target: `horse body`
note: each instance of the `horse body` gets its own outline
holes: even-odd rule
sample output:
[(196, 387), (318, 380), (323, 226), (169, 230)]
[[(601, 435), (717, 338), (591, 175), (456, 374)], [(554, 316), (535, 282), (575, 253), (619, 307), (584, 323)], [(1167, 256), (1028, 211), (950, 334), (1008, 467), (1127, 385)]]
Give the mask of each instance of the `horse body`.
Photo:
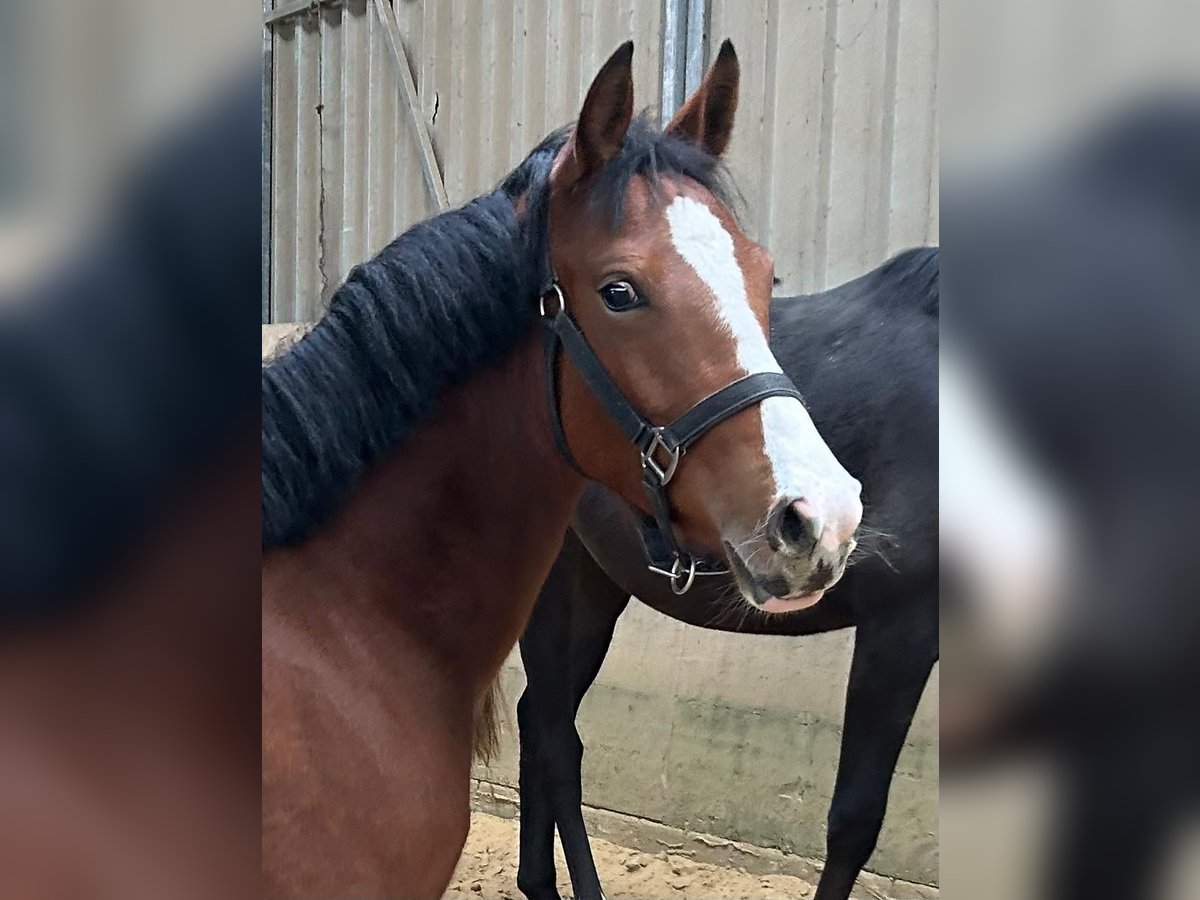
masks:
[(666, 615), (697, 626), (757, 634), (806, 635), (857, 625), (838, 780), (830, 813), (827, 863), (817, 896), (845, 898), (876, 843), (895, 762), (938, 651), (937, 552), (938, 465), (937, 306), (937, 249), (912, 250), (854, 281), (819, 295), (774, 300), (771, 312), (772, 346), (785, 371), (802, 390), (810, 413), (837, 456), (863, 483), (866, 529), (860, 558), (816, 606), (783, 615), (765, 615), (731, 600), (728, 578), (702, 577), (686, 596), (678, 596), (646, 568), (637, 515), (613, 493), (594, 483), (585, 489), (572, 520), (572, 530), (544, 588), (520, 645), (528, 683), (518, 707), (521, 742), (521, 889), (532, 900), (556, 900), (552, 833), (557, 823), (576, 897), (602, 897), (581, 814), (581, 746), (573, 718), (607, 651), (615, 625), (631, 595)]
[[(643, 509), (651, 504), (673, 539), (706, 552), (753, 553), (744, 565), (747, 606), (784, 602), (817, 595), (841, 576), (861, 513), (858, 486), (825, 446), (770, 351), (766, 337), (772, 263), (768, 253), (741, 233), (726, 206), (717, 157), (728, 142), (737, 90), (737, 59), (727, 42), (702, 85), (664, 132), (633, 116), (632, 44), (623, 45), (596, 75), (573, 130), (552, 134), (492, 193), (414, 227), (352, 273), (314, 329), (263, 371), (263, 696), (263, 873), (268, 896), (439, 896), (448, 883), (469, 825), (469, 769), (475, 717), (555, 558), (587, 471)], [(678, 474), (657, 468), (656, 450), (679, 451), (702, 434)], [(804, 451), (776, 460), (765, 445), (786, 438)], [(680, 425), (678, 445), (662, 424), (704, 418), (700, 430)], [(678, 353), (661, 356), (662, 332), (674, 335)], [(770, 513), (780, 522), (771, 531), (758, 526)]]
[[(581, 482), (554, 451), (541, 398), (541, 343), (529, 339), (501, 369), (484, 374), (448, 395), (434, 419), (374, 472), (331, 524), (302, 547), (273, 550), (263, 561), (263, 743), (264, 861), (269, 896), (437, 896), (448, 881), (469, 827), (469, 771), (475, 710), (526, 620), (541, 580), (556, 554)], [(429, 526), (453, 508), (470, 511), (453, 530)], [(340, 799), (332, 815), (319, 798), (330, 790)], [(403, 746), (420, 747), (420, 753), (395, 754)]]

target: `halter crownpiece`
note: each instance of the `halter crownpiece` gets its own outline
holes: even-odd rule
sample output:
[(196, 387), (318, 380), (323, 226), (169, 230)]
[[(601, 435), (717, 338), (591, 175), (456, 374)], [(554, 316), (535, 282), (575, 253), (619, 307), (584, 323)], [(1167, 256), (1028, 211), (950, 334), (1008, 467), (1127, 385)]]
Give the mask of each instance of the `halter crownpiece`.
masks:
[[(628, 401), (595, 354), (567, 310), (564, 293), (556, 277), (551, 279), (539, 299), (539, 310), (545, 330), (548, 400), (553, 436), (560, 453), (579, 474), (588, 478), (569, 449), (559, 410), (556, 362), (560, 347), (599, 402), (639, 451), (643, 475), (642, 480), (653, 516), (653, 526), (642, 529), (651, 571), (668, 577), (675, 594), (686, 594), (698, 575), (726, 574), (729, 569), (710, 565), (700, 568), (697, 559), (680, 547), (672, 527), (670, 502), (666, 490), (688, 448), (708, 431), (735, 414), (774, 395), (803, 400), (792, 381), (780, 372), (750, 373), (702, 399), (672, 423), (661, 427), (651, 424)], [(546, 303), (552, 296), (557, 300), (552, 311)]]

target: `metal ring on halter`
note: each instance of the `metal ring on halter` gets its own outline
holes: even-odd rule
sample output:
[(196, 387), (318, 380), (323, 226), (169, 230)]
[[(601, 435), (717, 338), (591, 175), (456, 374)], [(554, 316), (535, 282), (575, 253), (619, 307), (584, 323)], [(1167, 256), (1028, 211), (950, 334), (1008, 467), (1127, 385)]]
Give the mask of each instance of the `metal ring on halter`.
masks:
[[(675, 472), (683, 452), (682, 448), (678, 447), (671, 449), (663, 439), (663, 428), (654, 428), (653, 437), (649, 445), (641, 455), (642, 466), (653, 471), (659, 480), (660, 484), (664, 486), (670, 482)], [(660, 465), (655, 458), (655, 454), (660, 448), (669, 454), (665, 467)]]
[[(699, 561), (696, 562), (695, 577), (700, 577), (723, 576), (730, 574), (730, 569), (726, 567), (718, 569), (699, 569)], [(672, 576), (672, 571), (649, 563), (647, 566), (648, 571), (668, 578)]]
[[(698, 575), (727, 574), (723, 572), (702, 572), (697, 570), (697, 561), (693, 556), (679, 555), (674, 558), (671, 570), (664, 569), (653, 565), (648, 566), (649, 571), (670, 578), (672, 589), (678, 596), (687, 592)], [(678, 586), (678, 579), (684, 575), (683, 562), (684, 558), (689, 562), (686, 573), (687, 579), (682, 587)]]
[(552, 291), (557, 295), (558, 303), (558, 308), (553, 315), (556, 315), (565, 309), (565, 298), (561, 288), (556, 279), (550, 285), (539, 297), (539, 313), (542, 318), (549, 318), (546, 309), (546, 298)]
[(688, 565), (686, 581), (680, 587), (679, 580), (684, 573), (683, 568), (684, 557), (677, 556), (671, 570), (670, 577), (670, 584), (673, 592), (677, 595), (683, 595), (690, 589), (696, 576), (696, 559), (690, 556), (686, 557)]

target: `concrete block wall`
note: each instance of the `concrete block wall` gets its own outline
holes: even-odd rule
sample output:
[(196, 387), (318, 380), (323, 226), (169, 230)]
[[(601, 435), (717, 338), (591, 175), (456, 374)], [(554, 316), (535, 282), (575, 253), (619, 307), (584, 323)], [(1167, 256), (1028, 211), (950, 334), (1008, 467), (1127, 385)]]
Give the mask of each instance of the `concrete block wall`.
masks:
[[(634, 601), (618, 624), (611, 651), (580, 711), (579, 728), (585, 747), (583, 791), (585, 804), (679, 828), (816, 858), (824, 857), (825, 821), (836, 773), (845, 689), (854, 631), (800, 638), (724, 634), (680, 624)], [(935, 668), (899, 763), (878, 848), (867, 868), (885, 876), (926, 884), (938, 882), (938, 831), (937, 669)], [(475, 767), (478, 779), (517, 787), (516, 703), (525, 681), (519, 657), (514, 651), (501, 674), (509, 710), (500, 757), (489, 768)]]

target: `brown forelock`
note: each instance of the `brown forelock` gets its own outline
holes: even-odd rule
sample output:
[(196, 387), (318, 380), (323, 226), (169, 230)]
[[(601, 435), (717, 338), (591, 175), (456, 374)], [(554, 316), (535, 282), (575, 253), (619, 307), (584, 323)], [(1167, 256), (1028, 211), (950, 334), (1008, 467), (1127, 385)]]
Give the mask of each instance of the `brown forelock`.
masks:
[[(691, 182), (665, 180), (652, 187), (641, 177), (631, 180), (620, 225), (614, 233), (610, 220), (589, 210), (585, 185), (554, 192), (551, 209), (551, 254), (571, 312), (584, 335), (629, 401), (654, 424), (670, 423), (704, 397), (748, 373), (738, 364), (734, 338), (719, 322), (713, 292), (673, 246), (665, 209), (678, 194), (686, 195), (708, 206), (731, 234), (753, 308), (765, 331), (773, 272), (769, 254), (742, 234), (731, 214), (707, 191)], [(764, 452), (761, 416), (755, 406), (721, 423), (690, 448), (669, 490), (673, 509), (689, 546), (712, 552), (720, 548), (719, 524), (735, 521), (751, 529), (766, 512), (774, 489)], [(614, 489), (643, 510), (647, 509), (637, 452), (590, 391), (571, 363), (560, 359), (560, 411), (572, 451), (587, 474)], [(615, 314), (604, 306), (597, 289), (615, 279), (628, 279), (649, 302), (647, 307)]]

